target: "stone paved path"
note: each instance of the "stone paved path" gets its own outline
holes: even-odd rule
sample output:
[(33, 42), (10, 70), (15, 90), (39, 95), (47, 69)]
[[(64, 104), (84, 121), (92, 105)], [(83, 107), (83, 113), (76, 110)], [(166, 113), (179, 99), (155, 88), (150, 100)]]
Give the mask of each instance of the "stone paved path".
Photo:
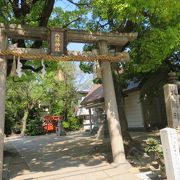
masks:
[(109, 150), (109, 146), (104, 146), (102, 141), (96, 140), (92, 137), (89, 137), (88, 134), (82, 133), (74, 133), (66, 136), (60, 137), (54, 134), (41, 136), (27, 137), (18, 137), (20, 136), (6, 138), (5, 143), (4, 179), (21, 180), (30, 180), (34, 179), (41, 180), (98, 180), (102, 179), (105, 180), (138, 180), (139, 178), (135, 175), (129, 172), (129, 164), (122, 164), (118, 166), (112, 164), (108, 164), (105, 157)]

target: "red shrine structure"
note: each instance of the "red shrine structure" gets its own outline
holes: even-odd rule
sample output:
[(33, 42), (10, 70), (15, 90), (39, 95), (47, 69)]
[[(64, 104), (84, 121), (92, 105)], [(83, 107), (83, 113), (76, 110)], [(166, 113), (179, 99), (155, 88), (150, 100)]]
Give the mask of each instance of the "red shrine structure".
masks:
[(46, 133), (55, 132), (58, 125), (58, 121), (60, 121), (64, 118), (61, 116), (44, 116), (43, 121), (43, 128)]

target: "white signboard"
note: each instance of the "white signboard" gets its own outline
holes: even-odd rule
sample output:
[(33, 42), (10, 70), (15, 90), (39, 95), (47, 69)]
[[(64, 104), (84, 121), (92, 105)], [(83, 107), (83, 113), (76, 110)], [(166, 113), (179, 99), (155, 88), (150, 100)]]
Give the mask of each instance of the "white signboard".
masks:
[(179, 146), (178, 146), (176, 130), (171, 128), (167, 128), (160, 130), (161, 139), (165, 164), (167, 179), (170, 180), (180, 180), (180, 157)]

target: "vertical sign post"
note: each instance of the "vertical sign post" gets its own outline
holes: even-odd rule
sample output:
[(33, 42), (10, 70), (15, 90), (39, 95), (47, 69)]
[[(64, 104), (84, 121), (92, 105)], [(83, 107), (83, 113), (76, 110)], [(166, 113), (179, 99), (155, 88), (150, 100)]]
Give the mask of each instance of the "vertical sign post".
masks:
[(164, 86), (164, 92), (165, 98), (166, 110), (168, 125), (168, 127), (175, 128), (179, 128), (180, 126), (180, 102), (178, 93), (178, 89), (176, 84), (168, 84)]
[(165, 164), (167, 179), (170, 180), (180, 180), (180, 154), (178, 145), (177, 138), (176, 130), (171, 128), (167, 128), (160, 130), (161, 139)]

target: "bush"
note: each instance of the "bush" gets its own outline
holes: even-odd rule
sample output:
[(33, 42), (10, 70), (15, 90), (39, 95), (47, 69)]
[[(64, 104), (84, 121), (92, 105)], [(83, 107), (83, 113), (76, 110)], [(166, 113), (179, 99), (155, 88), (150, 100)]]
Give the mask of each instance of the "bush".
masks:
[(165, 173), (165, 169), (164, 160), (162, 146), (160, 142), (160, 141), (157, 140), (153, 138), (149, 138), (146, 140), (146, 144), (147, 146), (145, 148), (145, 152), (146, 150), (147, 154), (149, 154), (152, 159), (153, 162), (154, 160), (160, 165), (161, 173), (163, 176)]
[(44, 130), (43, 129), (43, 125), (42, 127), (43, 123), (42, 120), (40, 118), (36, 118), (32, 120), (29, 120), (29, 122), (27, 126), (26, 134), (29, 135), (31, 135), (32, 136), (45, 134)]
[(78, 130), (80, 129), (80, 123), (79, 119), (78, 119), (75, 117), (68, 117), (68, 121), (64, 121), (63, 124), (64, 129), (69, 131)]
[(14, 124), (14, 119), (11, 117), (7, 117), (6, 115), (5, 124), (4, 131), (6, 135), (7, 136), (11, 134), (12, 132), (12, 128)]
[(18, 134), (20, 134), (21, 133), (22, 125), (18, 123), (17, 122), (13, 128), (13, 133)]
[(146, 145), (145, 150), (147, 153), (151, 153), (151, 152), (158, 156), (159, 157), (161, 157), (162, 159), (163, 155), (162, 148), (160, 142), (157, 140), (153, 138), (148, 138), (146, 141), (147, 147)]
[(69, 128), (70, 130), (70, 123), (66, 121), (64, 121), (63, 124), (64, 129), (68, 130)]

